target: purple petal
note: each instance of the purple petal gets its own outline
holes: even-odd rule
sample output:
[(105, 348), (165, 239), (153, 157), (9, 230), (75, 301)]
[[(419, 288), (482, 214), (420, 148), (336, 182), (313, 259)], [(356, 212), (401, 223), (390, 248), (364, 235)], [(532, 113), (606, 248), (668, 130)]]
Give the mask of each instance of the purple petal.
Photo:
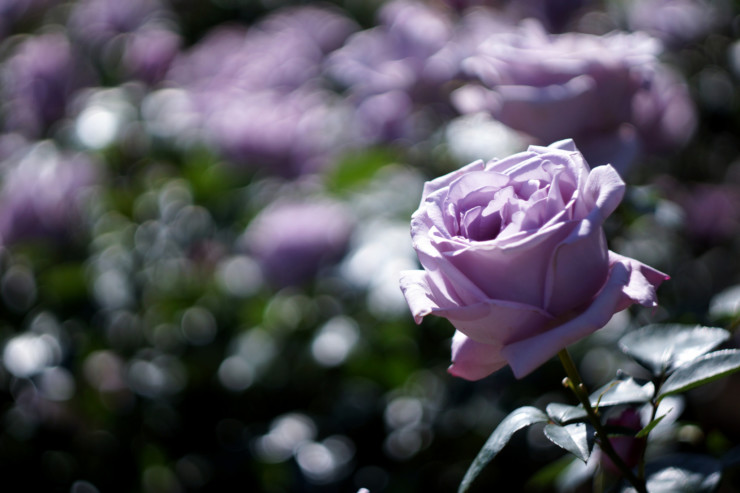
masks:
[(449, 374), (472, 381), (481, 379), (506, 366), (506, 360), (499, 353), (500, 349), (500, 345), (491, 345), (477, 342), (469, 338), (457, 330), (452, 341), (452, 362), (448, 369)]
[[(546, 283), (546, 301), (544, 306), (552, 315), (559, 316), (590, 301), (603, 285), (608, 275), (609, 265), (606, 240), (603, 230), (599, 228), (579, 228), (554, 251)], [(582, 225), (587, 226), (589, 222), (585, 221)]]
[(608, 216), (614, 211), (621, 201), (625, 192), (625, 184), (615, 169), (610, 165), (605, 165), (594, 168), (589, 175), (586, 184), (583, 199), (590, 210), (589, 219), (593, 224), (593, 227), (600, 227)]
[(507, 343), (534, 335), (551, 325), (555, 319), (548, 313), (534, 306), (524, 304), (498, 300), (487, 300), (473, 305), (432, 309), (431, 313), (448, 319), (458, 331), (481, 343), (499, 345)]
[(543, 364), (561, 350), (603, 327), (617, 310), (622, 296), (622, 290), (629, 282), (630, 272), (628, 267), (619, 263), (613, 266), (607, 283), (591, 305), (583, 313), (559, 326), (532, 337), (520, 340), (504, 347), (501, 353), (507, 360), (517, 378), (522, 378)]
[(407, 270), (400, 273), (400, 286), (412, 313), (417, 324), (421, 323), (423, 318), (434, 310), (439, 308), (434, 299), (427, 280), (427, 275), (426, 271), (420, 270)]
[(649, 307), (657, 306), (657, 297), (656, 290), (659, 285), (671, 277), (638, 261), (615, 253), (610, 251), (609, 256), (610, 265), (619, 264), (628, 265), (630, 270), (630, 278), (628, 283), (624, 288), (619, 310), (623, 309), (634, 303)]
[(502, 349), (501, 353), (507, 360), (517, 378), (522, 378), (544, 363), (561, 350), (601, 328), (608, 322), (612, 315), (634, 303), (638, 303), (647, 306), (654, 306), (656, 302), (655, 290), (668, 276), (637, 261), (610, 252), (611, 269), (607, 283), (591, 304), (583, 313), (561, 325), (538, 335), (509, 344)]
[[(442, 251), (442, 261), (449, 263), (459, 271), (465, 273), (468, 279), (491, 299), (512, 301), (540, 307), (544, 306), (544, 288), (542, 281), (548, 273), (551, 252), (568, 236), (577, 223), (560, 223), (550, 228), (533, 233), (528, 231), (520, 241), (502, 249), (495, 241), (477, 243), (462, 249), (458, 247), (448, 252), (438, 242), (434, 246)], [(422, 260), (422, 265), (429, 269), (426, 263)], [(436, 259), (438, 265), (441, 261)]]

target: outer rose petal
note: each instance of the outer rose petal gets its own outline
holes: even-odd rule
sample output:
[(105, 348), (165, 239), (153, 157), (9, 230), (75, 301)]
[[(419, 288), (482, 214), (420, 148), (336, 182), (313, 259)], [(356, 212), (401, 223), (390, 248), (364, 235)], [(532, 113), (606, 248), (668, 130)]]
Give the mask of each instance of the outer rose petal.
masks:
[(430, 286), (427, 272), (422, 270), (408, 270), (401, 273), (400, 286), (416, 322), (421, 323), (423, 317), (430, 314), (446, 318), (459, 330), (475, 340), (485, 344), (503, 344), (535, 334), (544, 327), (552, 324), (554, 319), (550, 314), (536, 307), (524, 304), (498, 300), (487, 300), (473, 304), (461, 306), (454, 304), (450, 306), (440, 306), (441, 303), (450, 304), (450, 300), (441, 300)]
[(549, 313), (558, 316), (571, 310), (577, 309), (587, 300), (602, 288), (608, 276), (609, 264), (608, 260), (606, 238), (602, 228), (591, 228), (589, 221), (584, 221), (579, 229), (556, 248), (549, 265), (550, 269), (546, 279), (545, 307)]
[(656, 289), (663, 282), (671, 277), (640, 262), (630, 258), (622, 256), (610, 251), (609, 254), (610, 265), (618, 263), (627, 264), (630, 266), (631, 272), (629, 284), (625, 287), (619, 307), (620, 311), (634, 303), (638, 303), (644, 306), (653, 306), (657, 305), (656, 298)]
[(453, 324), (457, 330), (464, 333), (472, 339), (482, 343), (500, 345), (529, 337), (553, 325), (555, 318), (545, 311), (533, 306), (524, 304), (499, 300), (488, 300), (474, 305), (446, 308), (433, 309), (432, 314), (446, 318)]
[(500, 354), (501, 345), (491, 345), (477, 342), (469, 338), (457, 330), (452, 341), (452, 362), (448, 369), (449, 374), (469, 380), (479, 380), (504, 367), (508, 363)]
[[(501, 249), (495, 242), (474, 244), (450, 253), (444, 252), (439, 262), (449, 263), (461, 272), (465, 272), (469, 279), (490, 299), (511, 301), (542, 307), (544, 294), (543, 283), (548, 271), (551, 252), (566, 238), (577, 224), (561, 222), (551, 227), (523, 237), (522, 242)], [(428, 269), (432, 267), (421, 262)]]
[(432, 294), (427, 281), (427, 272), (420, 270), (407, 270), (400, 273), (400, 286), (412, 313), (417, 324), (421, 323), (423, 317), (429, 314), (434, 310), (440, 308), (432, 298)]
[[(505, 346), (500, 352), (507, 360), (517, 378), (521, 378), (530, 373), (564, 348), (603, 327), (615, 313), (634, 303), (650, 306), (656, 305), (655, 289), (667, 276), (634, 260), (609, 253), (615, 261), (611, 266), (610, 275), (604, 287), (591, 304), (584, 312), (560, 326), (551, 329), (541, 334)], [(647, 289), (648, 284), (651, 289)]]

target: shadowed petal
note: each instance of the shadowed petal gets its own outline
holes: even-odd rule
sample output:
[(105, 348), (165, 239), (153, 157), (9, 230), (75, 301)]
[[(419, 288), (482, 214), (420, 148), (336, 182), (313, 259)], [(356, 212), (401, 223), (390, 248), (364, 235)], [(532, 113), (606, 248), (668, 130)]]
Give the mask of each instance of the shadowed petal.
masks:
[(522, 378), (541, 365), (564, 348), (603, 327), (608, 322), (612, 315), (634, 303), (638, 303), (645, 306), (653, 306), (657, 303), (655, 288), (669, 277), (639, 262), (610, 252), (611, 269), (609, 277), (604, 287), (591, 304), (583, 313), (560, 326), (538, 335), (509, 344), (502, 349), (501, 353), (507, 360), (517, 378)]
[(427, 281), (427, 272), (420, 270), (407, 270), (400, 273), (400, 286), (412, 313), (417, 324), (421, 323), (423, 318), (434, 310), (440, 308), (432, 298), (432, 294)]
[(506, 366), (506, 360), (499, 353), (501, 348), (500, 345), (491, 345), (477, 342), (469, 338), (457, 330), (452, 341), (452, 362), (447, 371), (452, 375), (472, 381), (481, 379)]
[(448, 319), (458, 331), (463, 332), (472, 339), (485, 344), (506, 344), (511, 341), (525, 338), (540, 332), (552, 324), (555, 319), (548, 313), (534, 306), (525, 304), (499, 300), (488, 300), (472, 305), (433, 309), (431, 313)]

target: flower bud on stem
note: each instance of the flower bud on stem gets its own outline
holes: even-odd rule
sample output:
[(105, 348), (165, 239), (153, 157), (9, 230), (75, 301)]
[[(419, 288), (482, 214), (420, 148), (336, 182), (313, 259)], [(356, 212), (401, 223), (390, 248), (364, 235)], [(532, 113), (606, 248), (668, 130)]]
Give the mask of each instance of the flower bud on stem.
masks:
[(567, 349), (562, 349), (558, 354), (567, 376), (563, 381), (564, 385), (571, 389), (583, 406), (594, 428), (602, 450), (612, 461), (619, 469), (624, 476), (635, 488), (638, 493), (648, 493), (645, 482), (639, 479), (625, 463), (612, 446), (603, 427), (600, 419), (596, 411), (591, 405), (589, 397), (578, 371)]

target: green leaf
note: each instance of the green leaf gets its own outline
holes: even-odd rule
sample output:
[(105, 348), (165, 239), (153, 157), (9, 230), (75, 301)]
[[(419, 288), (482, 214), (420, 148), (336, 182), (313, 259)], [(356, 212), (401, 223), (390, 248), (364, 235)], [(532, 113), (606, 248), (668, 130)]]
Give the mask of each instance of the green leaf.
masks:
[(462, 493), (466, 492), (474, 480), (485, 466), (501, 451), (515, 433), (521, 429), (536, 423), (540, 423), (549, 421), (547, 415), (535, 407), (525, 406), (514, 411), (505, 418), (492, 433), (476, 457), (466, 473), (457, 492)]
[(673, 324), (669, 325), (653, 324), (627, 334), (619, 340), (620, 349), (641, 365), (648, 369), (656, 376), (673, 371), (678, 367), (701, 356), (714, 349), (731, 337), (729, 332), (721, 328)]
[(546, 408), (546, 412), (550, 419), (555, 422), (562, 425), (567, 424), (568, 422), (586, 419), (588, 416), (584, 408), (579, 406), (574, 406), (558, 403), (549, 403)]
[(653, 420), (636, 434), (634, 438), (642, 438), (646, 437), (667, 415), (667, 413)]
[[(697, 454), (678, 454), (664, 457), (646, 466), (647, 489), (651, 493), (707, 493), (715, 491), (721, 479), (721, 463), (711, 457)], [(635, 493), (635, 489), (630, 486), (626, 486), (621, 489), (621, 493)]]
[(576, 456), (584, 462), (587, 462), (594, 445), (594, 433), (592, 427), (582, 423), (569, 424), (571, 425), (562, 426), (554, 424), (549, 424), (545, 426), (544, 432), (547, 438), (557, 445)]
[(387, 165), (398, 161), (398, 155), (389, 148), (371, 148), (369, 149), (364, 149), (360, 152), (349, 153), (341, 157), (327, 175), (326, 182), (328, 188), (335, 193), (343, 193), (350, 189), (356, 188), (371, 179), (377, 171)]
[(574, 457), (570, 455), (565, 455), (551, 462), (533, 474), (524, 485), (524, 491), (550, 491), (553, 484), (560, 482), (562, 477), (569, 472), (573, 463), (577, 463), (577, 466), (583, 467), (584, 464)]
[(669, 395), (683, 392), (718, 379), (740, 370), (740, 350), (734, 349), (728, 349), (710, 353), (680, 367), (666, 379), (660, 390), (659, 398)]
[(590, 401), (595, 408), (634, 403), (642, 403), (649, 402), (653, 396), (654, 392), (654, 385), (651, 381), (641, 385), (641, 384), (631, 377), (624, 376), (613, 380), (591, 394)]

